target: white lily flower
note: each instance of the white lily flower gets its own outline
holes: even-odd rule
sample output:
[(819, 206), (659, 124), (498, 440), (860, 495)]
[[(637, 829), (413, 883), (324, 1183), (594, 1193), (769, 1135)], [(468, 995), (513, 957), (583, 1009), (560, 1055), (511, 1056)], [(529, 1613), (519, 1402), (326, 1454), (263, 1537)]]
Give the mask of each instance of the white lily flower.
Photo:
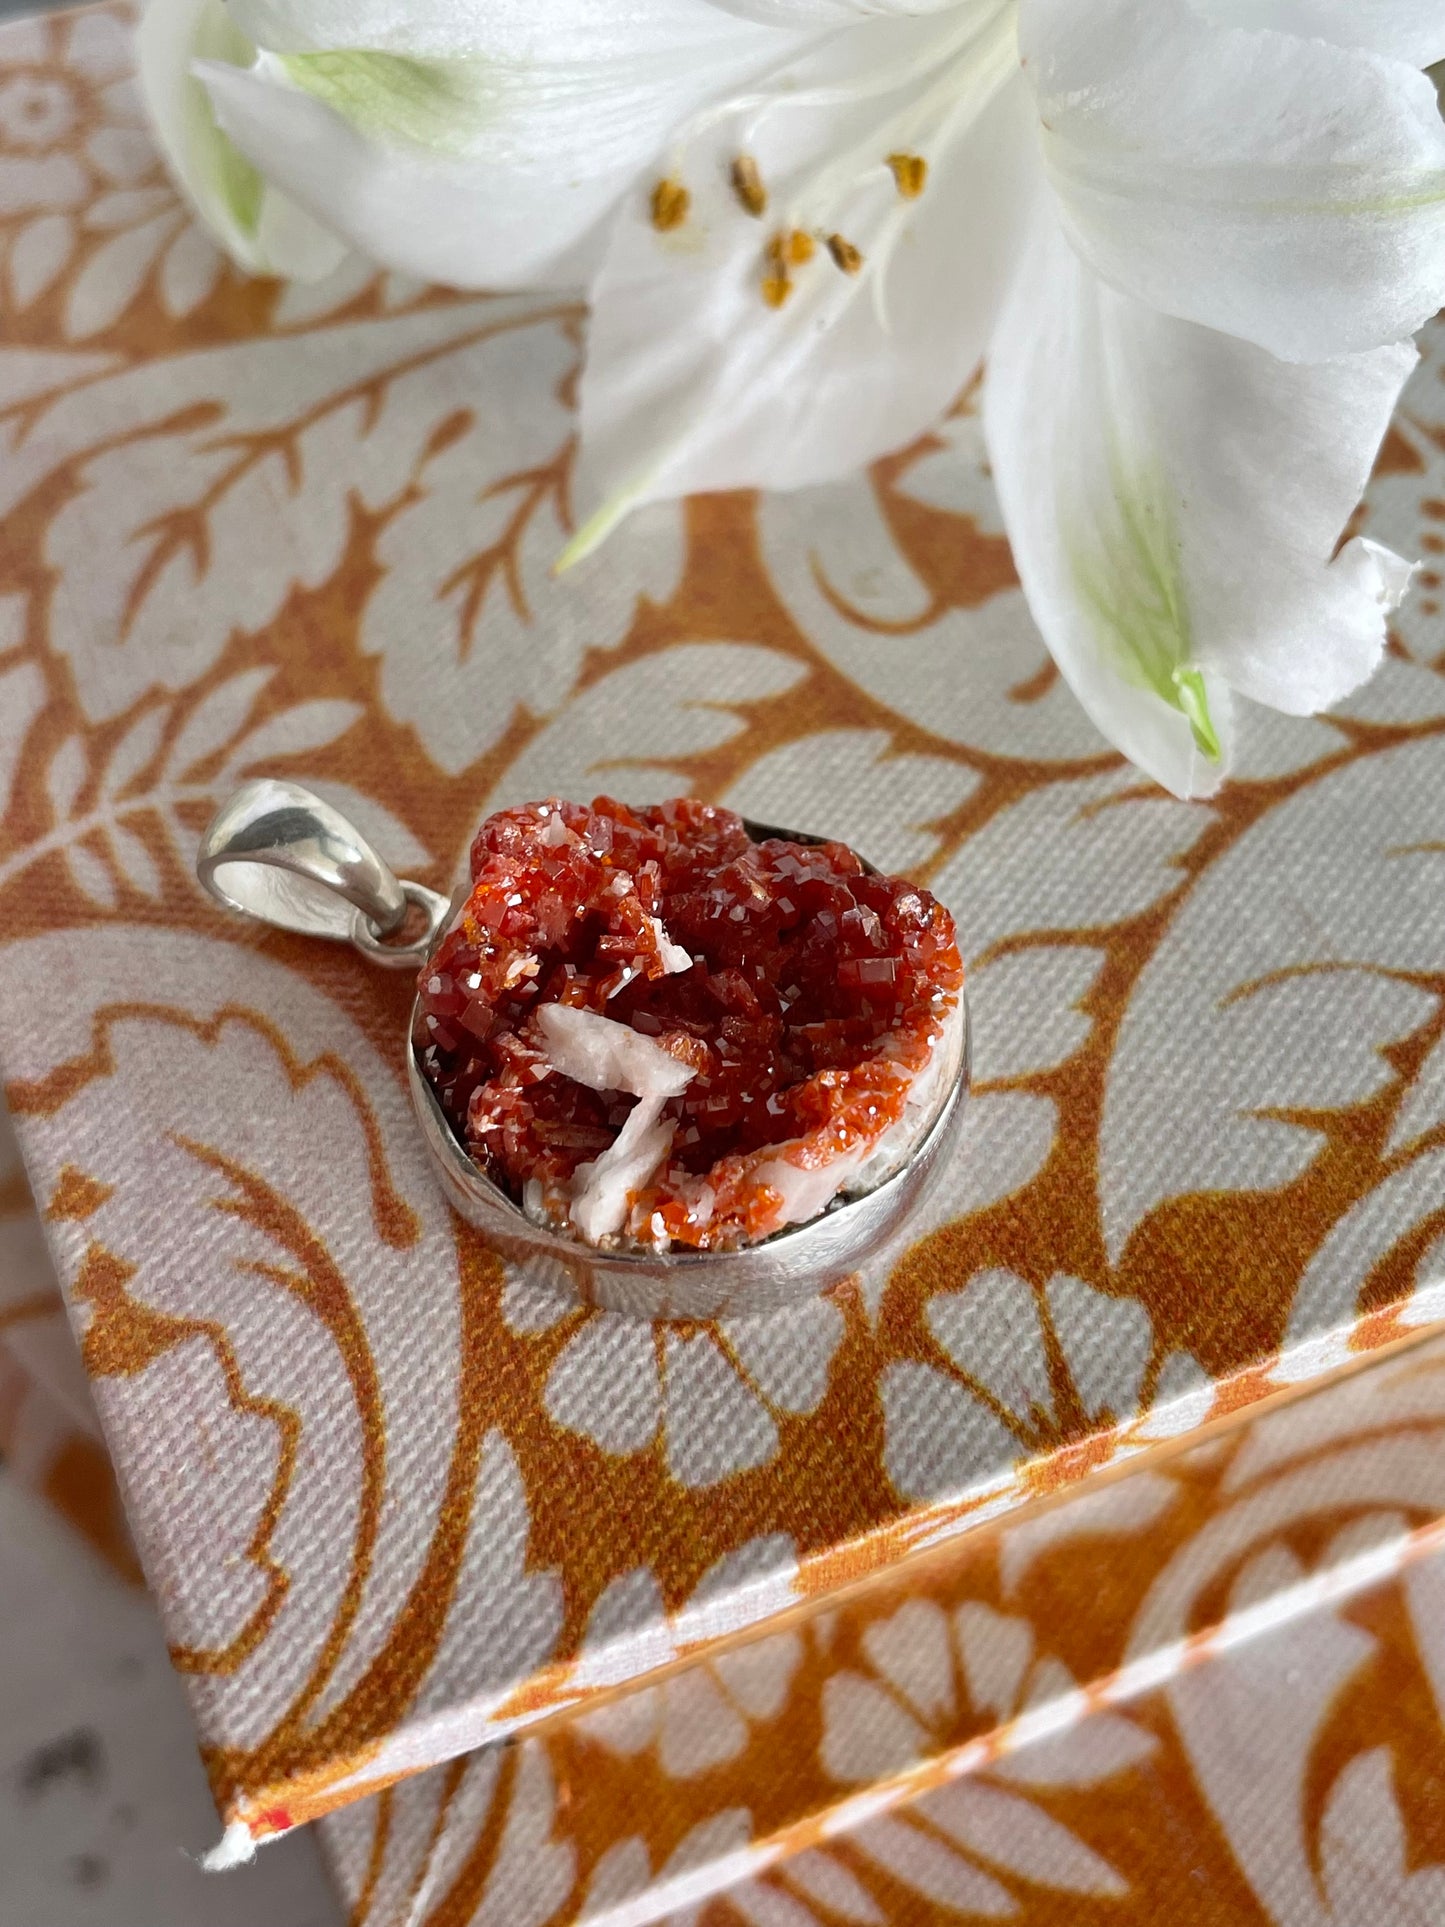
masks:
[[(910, 440), (939, 417), (986, 357), (985, 425), (1006, 521), (1029, 603), (1060, 668), (1101, 730), (1177, 794), (1208, 794), (1229, 767), (1231, 691), (1302, 714), (1333, 704), (1370, 675), (1410, 569), (1372, 543), (1339, 543), (1414, 357), (1408, 338), (1445, 302), (1445, 128), (1424, 65), (1445, 56), (1445, 0), (415, 0), (231, 0), (230, 16), (255, 58), (195, 49), (216, 120), (251, 166), (325, 226), (389, 266), (463, 285), (512, 286), (588, 276), (593, 314), (581, 395), (583, 485), (593, 511), (572, 549), (583, 553), (637, 502), (694, 491), (829, 479)], [(176, 142), (171, 156), (208, 210)]]

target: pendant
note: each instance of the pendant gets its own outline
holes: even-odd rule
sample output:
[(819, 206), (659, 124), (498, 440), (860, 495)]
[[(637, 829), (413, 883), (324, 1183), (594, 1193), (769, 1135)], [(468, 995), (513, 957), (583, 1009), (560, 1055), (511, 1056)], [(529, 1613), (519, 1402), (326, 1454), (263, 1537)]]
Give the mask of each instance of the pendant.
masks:
[[(489, 937), (522, 894), (488, 898), (488, 879), (508, 860), (482, 850), (482, 876), (452, 899), (394, 874), (351, 822), (316, 794), (287, 779), (257, 779), (235, 792), (207, 829), (197, 860), (197, 879), (219, 905), (277, 929), (349, 944), (375, 964), (418, 975), (405, 1049), (406, 1073), (422, 1137), (449, 1202), (504, 1257), (544, 1284), (606, 1309), (655, 1320), (702, 1319), (769, 1311), (826, 1290), (855, 1272), (905, 1228), (956, 1142), (969, 1083), (969, 1027), (960, 971), (923, 1003), (926, 1052), (914, 1041), (906, 1072), (901, 1041), (887, 1034), (855, 1072), (813, 1078), (808, 1104), (846, 1092), (854, 1111), (807, 1140), (791, 1138), (796, 1164), (753, 1151), (707, 1166), (708, 1173), (744, 1171), (766, 1209), (798, 1218), (751, 1240), (710, 1248), (719, 1186), (681, 1174), (663, 1209), (648, 1209), (647, 1131), (666, 1152), (681, 1124), (695, 1141), (713, 1106), (688, 1090), (692, 1063), (715, 1068), (739, 1029), (719, 1019), (718, 1060), (700, 1022), (671, 1030), (647, 1007), (642, 968), (625, 957), (606, 980), (587, 980), (593, 1006), (626, 989), (635, 1029), (587, 1006), (553, 962), (550, 992), (542, 979), (548, 956), (507, 952), (506, 1007), (526, 1013), (502, 1039), (512, 1071), (504, 1097), (521, 1103), (556, 1072), (583, 1118), (555, 1139), (602, 1146), (564, 1180), (499, 1181), (494, 1118), (474, 1090), (468, 1110), (447, 1067), (474, 1047), (448, 1016), (464, 999), (449, 971), (499, 954)], [(951, 922), (932, 899), (821, 838), (740, 819), (684, 801), (637, 813), (614, 807), (623, 829), (671, 813), (688, 834), (717, 837), (722, 858), (739, 849), (754, 897), (767, 902), (753, 859), (770, 863), (785, 908), (792, 948), (755, 951), (799, 979), (797, 932), (819, 953), (839, 918), (798, 905), (823, 901), (834, 864), (859, 893), (945, 934), (955, 966)], [(548, 803), (493, 817), (483, 829), (506, 849), (530, 847), (543, 867), (576, 851), (578, 872), (609, 877), (608, 895), (628, 896), (636, 880), (596, 850), (613, 832), (604, 808)], [(845, 1009), (830, 1047), (836, 1054), (888, 995), (893, 976), (877, 917), (866, 905), (853, 909), (855, 945), (832, 964), (825, 998)], [(655, 979), (699, 965), (715, 1000), (732, 988), (748, 1007), (749, 985), (695, 944), (696, 958), (634, 903), (628, 913), (653, 949), (646, 974)], [(748, 964), (767, 1009), (799, 1024), (813, 1016), (797, 983), (766, 984), (766, 961)], [(706, 910), (721, 919), (749, 914), (746, 888), (733, 904), (720, 889)], [(696, 979), (668, 1007), (701, 1009)], [(485, 1033), (495, 1010), (472, 1004), (465, 1018)], [(803, 1085), (767, 1098), (781, 1112)], [(888, 1124), (869, 1136), (867, 1104)], [(652, 863), (640, 881), (657, 902)], [(722, 929), (721, 943), (744, 943), (735, 930)], [(759, 1139), (750, 1123), (738, 1143)], [(699, 897), (684, 899), (696, 919)]]

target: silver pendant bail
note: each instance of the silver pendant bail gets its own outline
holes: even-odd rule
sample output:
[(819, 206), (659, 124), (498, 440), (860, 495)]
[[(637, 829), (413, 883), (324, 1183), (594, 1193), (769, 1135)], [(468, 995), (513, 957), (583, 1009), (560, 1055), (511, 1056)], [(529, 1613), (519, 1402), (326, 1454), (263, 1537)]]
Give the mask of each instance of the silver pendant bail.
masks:
[[(287, 779), (261, 778), (236, 791), (211, 822), (201, 842), (196, 867), (199, 882), (219, 904), (275, 928), (350, 943), (370, 959), (389, 967), (418, 969), (430, 953), (450, 908), (448, 899), (416, 882), (399, 879), (348, 818), (313, 792)], [(423, 911), (426, 927), (417, 938), (394, 942), (411, 905)]]

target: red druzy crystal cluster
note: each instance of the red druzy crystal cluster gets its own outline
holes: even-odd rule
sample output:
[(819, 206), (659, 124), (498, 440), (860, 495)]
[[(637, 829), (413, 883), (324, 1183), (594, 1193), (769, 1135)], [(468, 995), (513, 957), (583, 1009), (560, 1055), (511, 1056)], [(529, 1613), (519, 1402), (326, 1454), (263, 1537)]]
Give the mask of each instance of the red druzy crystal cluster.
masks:
[(539, 1009), (550, 1003), (598, 1014), (650, 1041), (692, 1073), (680, 1095), (655, 1099), (663, 1156), (626, 1197), (625, 1223), (609, 1242), (731, 1250), (814, 1213), (899, 1123), (912, 1090), (957, 1011), (963, 971), (950, 916), (925, 890), (872, 872), (843, 844), (751, 839), (737, 814), (686, 798), (636, 810), (602, 797), (589, 807), (553, 800), (497, 813), (482, 826), (471, 851), (472, 892), (420, 979), (414, 1051), (455, 1133), (483, 1169), (535, 1218), (565, 1227), (569, 1204), (644, 1098), (578, 1081), (558, 1070)]

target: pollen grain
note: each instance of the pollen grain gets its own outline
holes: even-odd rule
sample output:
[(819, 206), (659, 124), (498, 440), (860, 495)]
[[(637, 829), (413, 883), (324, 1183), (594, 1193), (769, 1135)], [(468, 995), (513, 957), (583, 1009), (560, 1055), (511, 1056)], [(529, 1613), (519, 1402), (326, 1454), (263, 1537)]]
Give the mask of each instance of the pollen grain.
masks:
[(768, 197), (757, 163), (750, 155), (740, 154), (733, 161), (730, 172), (731, 184), (736, 198), (747, 213), (755, 218), (761, 218), (766, 212)]
[(778, 273), (785, 273), (790, 266), (802, 266), (812, 260), (816, 251), (813, 236), (803, 229), (781, 230), (770, 239), (765, 250), (766, 257)]
[(690, 210), (691, 196), (688, 189), (678, 180), (668, 177), (658, 180), (652, 192), (650, 207), (651, 224), (658, 232), (672, 232), (686, 221)]
[(855, 245), (839, 233), (828, 235), (826, 245), (834, 263), (843, 272), (850, 275), (857, 275), (863, 266), (864, 258), (861, 252)]
[(928, 161), (922, 156), (905, 152), (894, 152), (887, 157), (887, 163), (893, 174), (899, 194), (906, 199), (917, 199), (922, 193), (927, 183)]

